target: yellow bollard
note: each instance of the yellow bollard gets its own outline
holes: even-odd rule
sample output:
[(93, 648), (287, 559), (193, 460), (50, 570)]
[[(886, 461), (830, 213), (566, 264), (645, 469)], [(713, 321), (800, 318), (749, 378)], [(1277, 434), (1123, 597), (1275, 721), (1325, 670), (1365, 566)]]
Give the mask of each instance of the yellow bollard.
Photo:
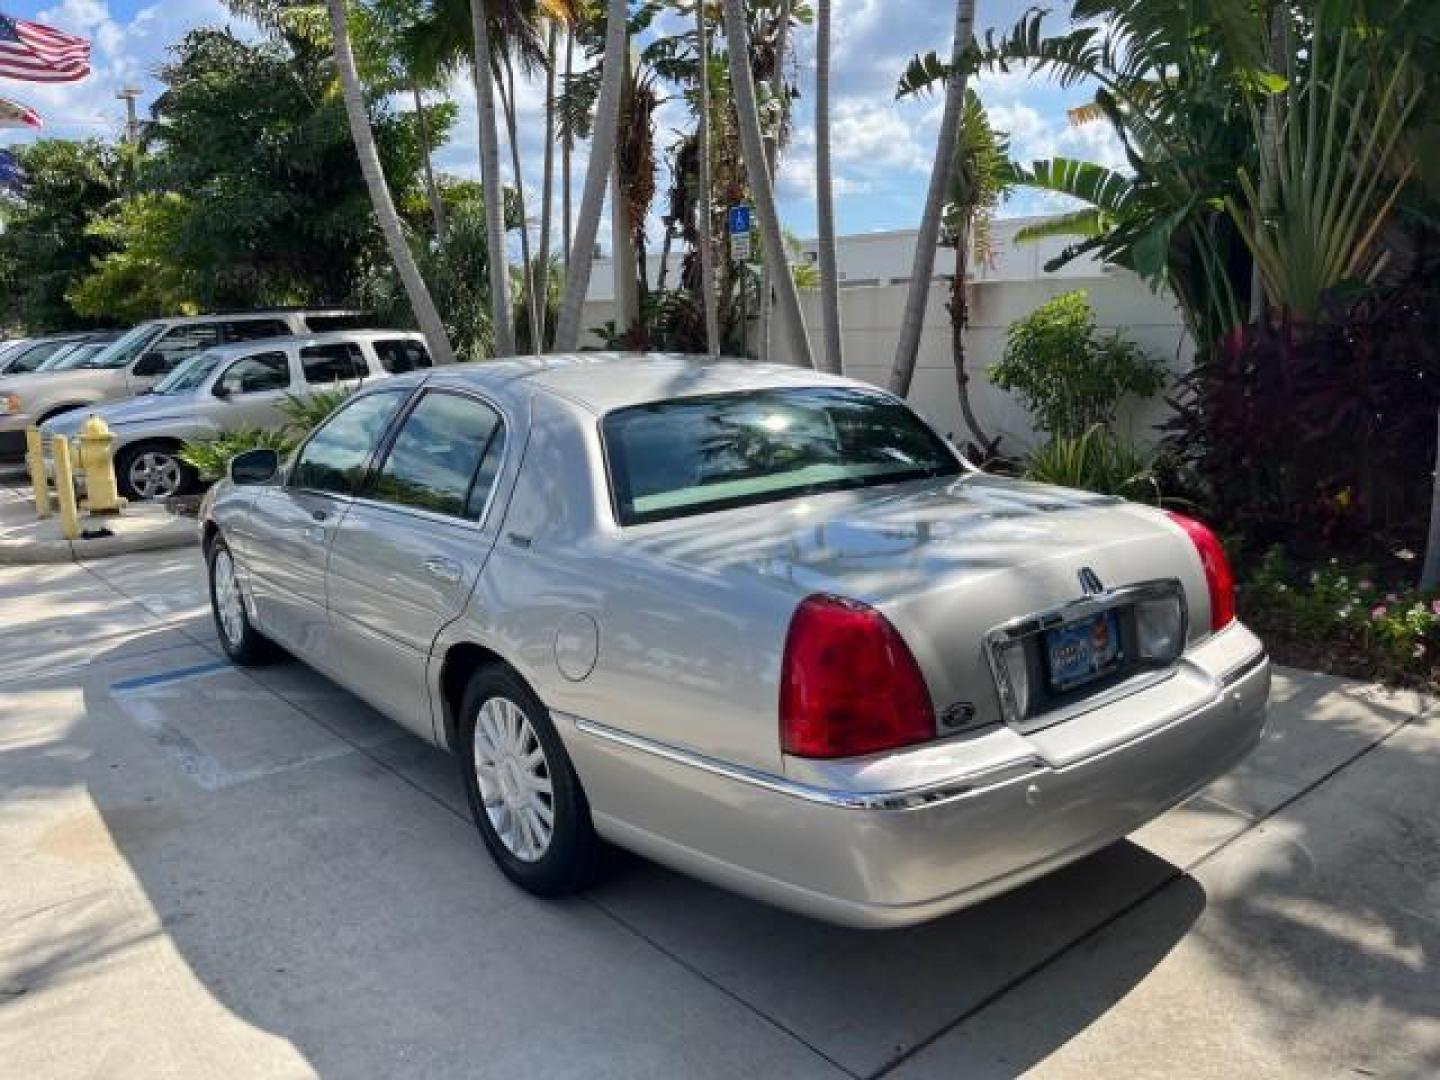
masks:
[(27, 451), (26, 460), (32, 485), (37, 518), (42, 519), (48, 518), (52, 512), (48, 483), (43, 456), (43, 444), (38, 428), (32, 426), (26, 429), (26, 439)]
[(72, 541), (78, 538), (80, 531), (69, 440), (64, 436), (56, 435), (52, 442), (57, 500), (59, 505), (62, 537)]
[(79, 466), (85, 477), (86, 495), (86, 509), (91, 513), (119, 513), (127, 502), (119, 496), (113, 458), (114, 437), (104, 420), (95, 414), (91, 414), (81, 427), (77, 437)]

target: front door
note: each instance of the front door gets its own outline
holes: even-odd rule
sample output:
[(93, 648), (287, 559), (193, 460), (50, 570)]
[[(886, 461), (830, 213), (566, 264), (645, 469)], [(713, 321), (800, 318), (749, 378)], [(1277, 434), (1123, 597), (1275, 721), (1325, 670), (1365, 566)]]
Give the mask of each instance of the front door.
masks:
[(343, 657), (345, 682), (400, 723), (426, 738), (433, 737), (425, 679), (431, 648), (440, 631), (461, 613), (496, 539), (499, 514), (487, 512), (505, 454), (507, 429), (497, 409), (472, 393), (427, 390), (401, 422), (391, 446), (374, 471), (370, 483), (337, 526), (328, 571), (331, 625), (336, 648)]
[(407, 398), (406, 391), (399, 390), (356, 396), (320, 427), (301, 448), (283, 484), (260, 493), (251, 515), (252, 527), (243, 553), (260, 628), (306, 660), (328, 670), (333, 665), (327, 625), (326, 566), (337, 527), (341, 524), (389, 425)]
[(216, 379), (213, 392), (216, 399), (211, 410), (220, 431), (229, 432), (244, 429), (278, 430), (284, 426), (287, 418), (282, 408), (292, 390), (290, 358), (282, 349), (244, 357), (235, 361)]

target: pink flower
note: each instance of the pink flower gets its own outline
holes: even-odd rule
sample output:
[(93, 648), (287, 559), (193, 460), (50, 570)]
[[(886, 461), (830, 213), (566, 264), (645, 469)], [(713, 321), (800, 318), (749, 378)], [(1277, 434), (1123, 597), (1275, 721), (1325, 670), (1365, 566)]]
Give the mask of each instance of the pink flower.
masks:
[(1370, 613), (1372, 620), (1379, 620), (1384, 618), (1388, 612), (1388, 608), (1382, 604), (1372, 609)]
[(1374, 587), (1374, 583), (1368, 579), (1361, 579), (1357, 584), (1358, 588), (1363, 591), (1371, 591)]
[(1433, 614), (1440, 616), (1440, 599), (1431, 601), (1431, 610)]

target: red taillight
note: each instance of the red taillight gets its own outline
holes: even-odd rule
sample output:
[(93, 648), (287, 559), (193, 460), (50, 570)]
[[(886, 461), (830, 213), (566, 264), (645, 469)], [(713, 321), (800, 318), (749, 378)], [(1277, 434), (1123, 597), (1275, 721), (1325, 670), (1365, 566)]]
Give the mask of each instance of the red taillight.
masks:
[(916, 661), (894, 627), (879, 612), (859, 602), (817, 594), (803, 601), (792, 618), (785, 647), (781, 679), (780, 708), (781, 745), (786, 754), (811, 758), (834, 758), (855, 756), (929, 740), (935, 736), (935, 716), (929, 693)]
[(1169, 516), (1188, 534), (1200, 557), (1208, 586), (1211, 610), (1211, 629), (1216, 632), (1235, 620), (1235, 586), (1233, 573), (1220, 541), (1208, 527), (1198, 521), (1170, 511)]

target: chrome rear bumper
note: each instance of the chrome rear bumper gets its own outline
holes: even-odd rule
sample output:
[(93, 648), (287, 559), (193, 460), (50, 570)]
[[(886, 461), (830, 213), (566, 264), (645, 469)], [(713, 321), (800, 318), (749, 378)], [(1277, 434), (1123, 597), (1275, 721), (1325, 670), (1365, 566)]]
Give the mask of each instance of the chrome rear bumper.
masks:
[(1008, 890), (1116, 841), (1198, 791), (1244, 758), (1261, 736), (1270, 681), (1270, 666), (1257, 639), (1238, 624), (1188, 653), (1170, 680), (1029, 737), (999, 730), (990, 737), (954, 740), (858, 762), (815, 767), (800, 775), (777, 776), (731, 765), (571, 717), (556, 716), (591, 802), (597, 828), (605, 837), (689, 874), (821, 919), (861, 927), (895, 927), (926, 921)]

